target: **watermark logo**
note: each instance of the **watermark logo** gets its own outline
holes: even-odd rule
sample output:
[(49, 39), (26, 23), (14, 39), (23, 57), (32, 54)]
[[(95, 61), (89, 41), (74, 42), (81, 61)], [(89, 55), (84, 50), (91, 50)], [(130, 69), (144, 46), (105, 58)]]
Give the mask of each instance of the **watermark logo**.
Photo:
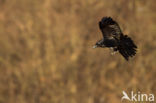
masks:
[(144, 94), (140, 92), (134, 93), (132, 90), (129, 97), (128, 94), (124, 91), (122, 91), (123, 97), (121, 98), (122, 102), (124, 99), (129, 101), (133, 101), (146, 102), (144, 101), (149, 102), (153, 102), (154, 100), (154, 94)]

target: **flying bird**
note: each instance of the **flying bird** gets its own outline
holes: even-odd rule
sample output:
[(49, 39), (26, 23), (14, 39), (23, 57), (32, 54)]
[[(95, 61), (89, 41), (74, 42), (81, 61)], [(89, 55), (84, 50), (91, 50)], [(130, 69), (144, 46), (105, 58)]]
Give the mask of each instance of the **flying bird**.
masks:
[(113, 50), (113, 54), (116, 54), (114, 53), (119, 52), (128, 62), (129, 58), (129, 57), (133, 57), (136, 53), (137, 49), (137, 47), (131, 38), (126, 35), (123, 34), (117, 22), (115, 21), (110, 17), (103, 17), (101, 21), (99, 23), (99, 27), (102, 33), (103, 37), (103, 39), (102, 39), (97, 42), (96, 43), (93, 47), (94, 48), (100, 47), (103, 48), (107, 47)]

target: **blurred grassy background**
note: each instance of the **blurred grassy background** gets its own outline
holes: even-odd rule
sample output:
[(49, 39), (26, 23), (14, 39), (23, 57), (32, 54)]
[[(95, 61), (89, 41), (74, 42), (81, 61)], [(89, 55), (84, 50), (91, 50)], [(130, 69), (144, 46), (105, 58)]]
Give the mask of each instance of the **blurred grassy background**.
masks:
[[(140, 91), (143, 93), (154, 93), (156, 96), (156, 13), (156, 9), (154, 0), (86, 0), (88, 1), (80, 0), (0, 0), (0, 103), (121, 103), (122, 91), (124, 90), (128, 93), (132, 90), (137, 92)], [(128, 62), (119, 54), (114, 56), (110, 55), (109, 49), (92, 49), (92, 47), (96, 41), (102, 38), (102, 36), (98, 26), (98, 22), (104, 16), (110, 16), (117, 20), (121, 27), (124, 33), (133, 38), (139, 49), (137, 55)]]

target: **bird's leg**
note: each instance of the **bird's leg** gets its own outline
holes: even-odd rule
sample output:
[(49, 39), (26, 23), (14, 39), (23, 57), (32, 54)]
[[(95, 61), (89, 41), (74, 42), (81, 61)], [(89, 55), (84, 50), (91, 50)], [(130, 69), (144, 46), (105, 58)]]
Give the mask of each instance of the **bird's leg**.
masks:
[(113, 47), (110, 47), (111, 53), (111, 55), (114, 55), (114, 52)]
[(110, 51), (111, 49), (111, 55), (115, 55), (118, 51), (118, 49), (116, 48), (112, 48), (111, 46)]

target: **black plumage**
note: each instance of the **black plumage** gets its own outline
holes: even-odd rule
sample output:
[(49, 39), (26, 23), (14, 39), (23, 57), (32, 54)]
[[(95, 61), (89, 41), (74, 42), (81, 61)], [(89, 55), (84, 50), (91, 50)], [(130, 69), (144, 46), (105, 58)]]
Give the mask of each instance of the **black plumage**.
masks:
[(136, 46), (131, 38), (126, 35), (123, 34), (117, 22), (115, 21), (110, 17), (103, 17), (101, 21), (99, 23), (99, 27), (102, 32), (103, 36), (103, 39), (97, 42), (94, 46), (94, 48), (99, 47), (105, 48), (104, 47), (112, 48), (114, 52), (118, 52), (117, 51), (127, 60), (129, 60), (129, 57), (133, 57), (136, 53), (137, 46)]

